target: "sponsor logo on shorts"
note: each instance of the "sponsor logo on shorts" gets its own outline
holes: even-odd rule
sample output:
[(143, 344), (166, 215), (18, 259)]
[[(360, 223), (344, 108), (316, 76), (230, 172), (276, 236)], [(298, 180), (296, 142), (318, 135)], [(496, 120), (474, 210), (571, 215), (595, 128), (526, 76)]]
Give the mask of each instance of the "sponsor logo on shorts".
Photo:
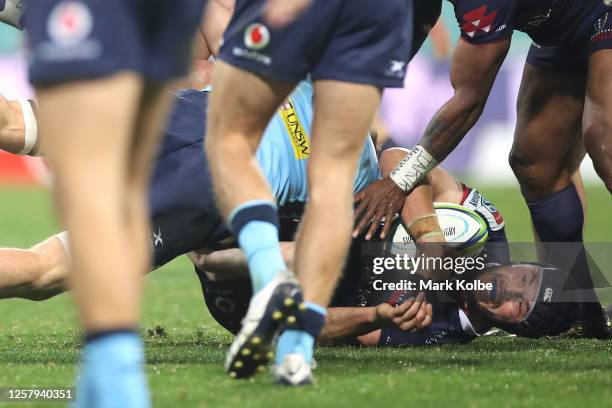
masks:
[(270, 56), (253, 51), (238, 47), (234, 47), (232, 51), (233, 55), (238, 58), (242, 58), (252, 60), (265, 65), (269, 65), (273, 62)]
[(36, 56), (46, 61), (53, 61), (57, 62), (94, 59), (100, 55), (102, 48), (98, 40), (90, 38), (94, 26), (93, 16), (89, 7), (84, 3), (80, 1), (67, 0), (58, 3), (50, 13), (48, 17), (46, 29), (50, 40), (42, 43), (35, 49)]
[(550, 302), (552, 299), (553, 293), (553, 289), (549, 287), (545, 289), (545, 291), (543, 299), (544, 302)]
[(248, 26), (245, 31), (244, 36), (244, 42), (246, 46), (250, 49), (259, 50), (265, 48), (269, 44), (270, 40), (270, 35), (269, 31), (266, 26), (260, 23), (255, 23)]
[(467, 13), (463, 17), (463, 24), (461, 25), (461, 29), (466, 36), (473, 38), (480, 33), (489, 33), (491, 30), (497, 15), (497, 10), (487, 14), (487, 4), (480, 7)]
[(279, 111), (284, 123), (293, 147), (295, 159), (300, 160), (307, 159), (310, 154), (310, 139), (295, 110), (291, 101), (288, 101), (282, 105)]
[(64, 47), (69, 47), (77, 45), (86, 39), (91, 33), (93, 26), (92, 15), (87, 5), (77, 1), (65, 1), (58, 4), (52, 11), (49, 16), (47, 27), (48, 33), (53, 42), (58, 45)]

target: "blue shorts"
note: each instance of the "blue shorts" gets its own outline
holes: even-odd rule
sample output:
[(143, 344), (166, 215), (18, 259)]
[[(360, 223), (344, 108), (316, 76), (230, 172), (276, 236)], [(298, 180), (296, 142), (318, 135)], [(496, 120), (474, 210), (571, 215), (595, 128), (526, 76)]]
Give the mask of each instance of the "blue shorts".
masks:
[(588, 63), (590, 55), (599, 50), (612, 49), (612, 9), (605, 7), (601, 1), (589, 14), (581, 24), (581, 29), (576, 30), (581, 34), (575, 38), (576, 42), (570, 45), (558, 46), (541, 46), (537, 44), (532, 44), (527, 57), (527, 62), (537, 68), (567, 74), (586, 76), (588, 69)]
[(226, 32), (220, 58), (227, 63), (273, 80), (298, 82), (310, 74), (313, 80), (335, 80), (347, 82), (369, 84), (381, 87), (402, 87), (411, 51), (412, 35), (412, 0), (314, 0), (310, 8), (293, 23), (281, 29), (275, 29), (266, 25), (261, 13), (265, 0), (238, 0), (235, 13)]
[(176, 104), (169, 118), (162, 145), (155, 162), (150, 194), (150, 208), (152, 220), (152, 231), (151, 244), (154, 251), (154, 266), (160, 266), (183, 254), (200, 249), (222, 249), (221, 242), (231, 237), (216, 207), (208, 164), (204, 151), (203, 137), (205, 133), (208, 93), (196, 91), (184, 91), (175, 99)]
[(201, 18), (204, 0), (183, 0), (179, 1), (157, 0), (35, 0), (29, 2), (25, 22), (29, 37), (30, 59), (30, 79), (33, 84), (40, 85), (83, 79), (91, 79), (108, 76), (120, 71), (130, 71), (139, 73), (148, 80), (163, 81), (184, 75), (188, 69), (193, 35)]

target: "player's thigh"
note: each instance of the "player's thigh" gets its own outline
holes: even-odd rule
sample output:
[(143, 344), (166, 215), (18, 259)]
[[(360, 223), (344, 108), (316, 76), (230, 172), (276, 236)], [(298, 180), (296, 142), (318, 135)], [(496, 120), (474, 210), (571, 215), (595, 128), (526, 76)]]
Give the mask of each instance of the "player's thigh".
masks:
[(220, 61), (216, 63), (213, 84), (213, 91), (210, 98), (206, 145), (214, 148), (218, 141), (233, 141), (236, 137), (245, 138), (253, 152), (256, 150), (264, 130), (272, 116), (280, 104), (293, 89), (296, 84), (292, 82), (286, 82), (267, 80), (250, 72)]
[(39, 124), (44, 131), (43, 144), (47, 159), (56, 175), (60, 196), (73, 196), (82, 200), (97, 197), (100, 191), (104, 191), (107, 197), (114, 195), (118, 197), (122, 193), (124, 181), (127, 175), (128, 154), (135, 122), (142, 85), (141, 79), (137, 75), (130, 73), (120, 73), (106, 78), (63, 83), (52, 86), (36, 88), (39, 101)]
[(585, 105), (583, 123), (583, 130), (585, 146), (594, 163), (597, 172), (604, 181), (608, 189), (612, 189), (612, 49), (598, 50), (591, 55), (589, 63), (589, 72), (587, 84), (587, 94)]
[(537, 68), (527, 62), (523, 75), (517, 103), (517, 122), (514, 141), (510, 157), (510, 163), (526, 195), (546, 195), (558, 190), (559, 184), (569, 181), (568, 169), (572, 165), (577, 144), (581, 143), (580, 131), (584, 97), (584, 80), (581, 76)]
[(309, 164), (309, 175), (312, 187), (319, 179), (331, 181), (336, 178), (346, 180), (352, 185), (354, 175), (358, 158), (362, 151), (374, 115), (380, 102), (381, 92), (379, 88), (369, 85), (327, 80), (315, 81), (312, 153)]
[(173, 87), (173, 81), (166, 82), (147, 82), (144, 86), (137, 114), (135, 131), (132, 137), (129, 148), (129, 162), (128, 173), (131, 187), (137, 188), (141, 191), (146, 188), (149, 180), (153, 161), (158, 150), (160, 140), (163, 134), (163, 130), (169, 115), (172, 98), (170, 91)]

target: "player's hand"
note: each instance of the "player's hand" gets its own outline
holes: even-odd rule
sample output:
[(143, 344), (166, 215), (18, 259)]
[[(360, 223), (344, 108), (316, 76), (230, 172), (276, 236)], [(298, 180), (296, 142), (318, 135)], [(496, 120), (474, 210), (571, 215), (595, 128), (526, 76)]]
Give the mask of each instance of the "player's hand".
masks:
[(281, 28), (291, 23), (311, 4), (312, 0), (268, 0), (264, 9), (264, 17), (267, 23), (274, 27)]
[(413, 332), (427, 327), (432, 321), (432, 305), (426, 301), (424, 293), (422, 292), (415, 298), (410, 299), (398, 306), (393, 306), (387, 303), (384, 303), (376, 307), (376, 319), (375, 323), (380, 327), (394, 328), (403, 331)]
[(380, 234), (380, 238), (384, 239), (389, 232), (392, 224), (391, 222), (395, 215), (401, 211), (407, 194), (402, 190), (389, 178), (376, 181), (355, 195), (354, 200), (358, 204), (354, 214), (354, 230), (352, 235), (354, 239), (367, 229), (366, 240), (370, 240), (378, 228), (384, 218), (385, 224)]

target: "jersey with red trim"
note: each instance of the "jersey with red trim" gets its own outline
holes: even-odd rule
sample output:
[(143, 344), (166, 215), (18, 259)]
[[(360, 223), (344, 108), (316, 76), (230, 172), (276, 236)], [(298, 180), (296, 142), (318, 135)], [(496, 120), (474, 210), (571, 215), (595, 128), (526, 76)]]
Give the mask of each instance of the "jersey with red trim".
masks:
[(569, 44), (573, 44), (584, 41), (592, 29), (589, 17), (595, 8), (605, 7), (601, 0), (448, 0), (454, 5), (456, 17), (460, 27), (462, 38), (472, 44), (483, 44), (501, 41), (510, 38), (514, 30), (525, 32), (539, 45), (554, 46)]
[(463, 195), (461, 201), (461, 205), (474, 211), (481, 215), (485, 220), (487, 222), (489, 231), (499, 231), (505, 227), (505, 223), (501, 214), (493, 204), (476, 189), (463, 185)]

